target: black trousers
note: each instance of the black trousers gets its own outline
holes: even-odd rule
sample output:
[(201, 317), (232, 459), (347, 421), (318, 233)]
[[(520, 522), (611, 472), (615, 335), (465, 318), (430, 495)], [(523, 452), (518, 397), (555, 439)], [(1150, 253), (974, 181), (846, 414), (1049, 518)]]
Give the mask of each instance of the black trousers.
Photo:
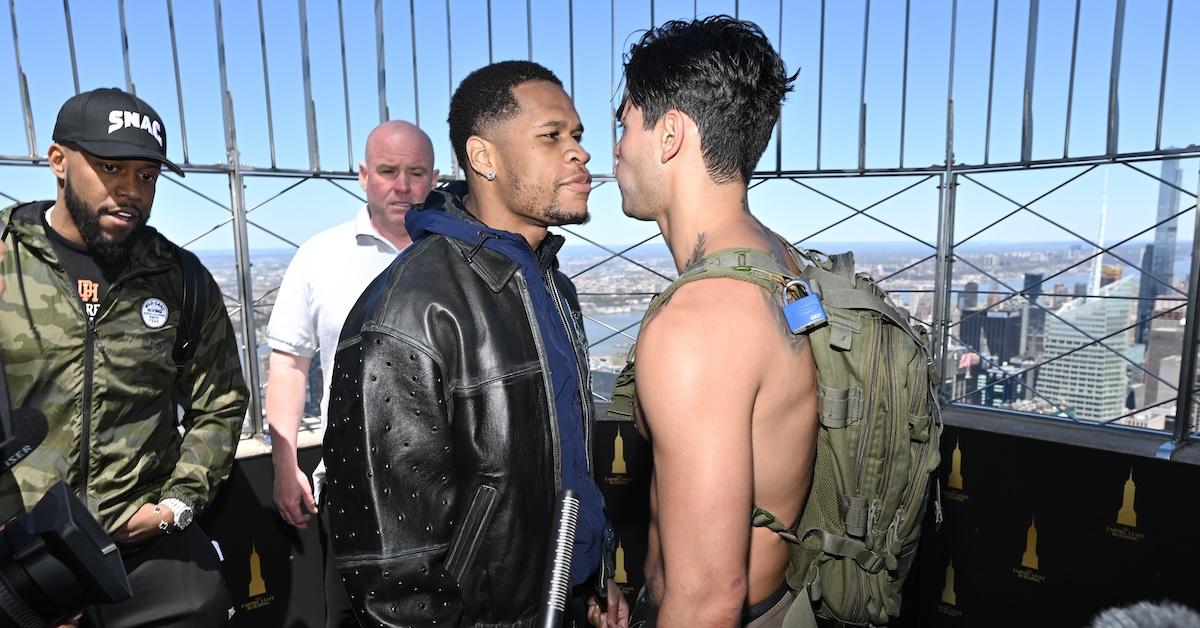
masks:
[(324, 589), (326, 606), (325, 619), (325, 628), (359, 628), (360, 626), (353, 612), (350, 600), (337, 569), (331, 541), (327, 510), (323, 502), (319, 505), (318, 526), (318, 535), (320, 539), (324, 569)]
[(200, 526), (193, 524), (183, 530), (160, 536), (135, 549), (122, 551), (122, 556), (133, 594), (129, 600), (117, 604), (90, 607), (84, 615), (80, 626), (99, 628), (164, 627), (179, 628), (209, 628), (227, 624), (232, 603), (220, 571), (220, 559), (210, 539)]

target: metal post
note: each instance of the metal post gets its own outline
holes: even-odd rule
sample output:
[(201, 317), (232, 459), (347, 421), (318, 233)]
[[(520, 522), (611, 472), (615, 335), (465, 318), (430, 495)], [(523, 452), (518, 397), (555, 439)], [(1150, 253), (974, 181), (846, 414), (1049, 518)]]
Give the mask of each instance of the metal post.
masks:
[(1026, 61), (1023, 106), (1022, 142), (1021, 147), (1021, 161), (1027, 163), (1032, 159), (1033, 115), (1033, 108), (1032, 101), (1034, 88), (1039, 10), (1039, 0), (1030, 0), (1027, 33)]
[(865, 100), (865, 91), (867, 64), (868, 58), (869, 26), (871, 10), (871, 0), (867, 0), (864, 13), (862, 52), (860, 75), (860, 100), (858, 146), (858, 167), (860, 171), (865, 169), (866, 124), (867, 120), (867, 106)]
[(65, 25), (65, 29), (67, 37), (69, 54), (71, 65), (74, 89), (76, 94), (80, 94), (80, 86), (76, 54), (74, 40), (69, 0), (63, 0), (63, 5)]
[[(180, 70), (172, 0), (167, 0), (167, 14), (172, 53), (173, 66), (180, 125), (181, 146), (183, 155), (183, 163), (188, 165), (189, 161), (188, 145)], [(268, 107), (268, 117), (270, 111)]]
[(299, 0), (298, 4), (300, 39), (302, 59), (302, 74), (306, 116), (306, 128), (307, 132), (310, 164), (310, 170), (315, 171), (320, 171), (320, 162), (316, 122), (315, 103), (312, 97), (312, 86), (307, 19), (306, 0)]
[(347, 148), (347, 172), (354, 172), (356, 168), (353, 152), (349, 88), (348, 83), (348, 67), (345, 42), (344, 9), (342, 0), (337, 0), (338, 16), (339, 38), (344, 101), (344, 114)]
[(214, 12), (217, 41), (218, 67), (220, 83), (232, 212), (233, 216), (236, 263), (238, 274), (238, 298), (240, 307), (245, 374), (251, 393), (249, 397), (249, 418), (252, 436), (261, 436), (263, 432), (263, 410), (261, 400), (262, 389), (257, 360), (257, 342), (254, 318), (254, 302), (244, 192), (231, 95), (228, 90), (227, 69), (223, 37), (223, 27), (220, 0), (214, 0)]
[[(1194, 231), (1188, 293), (1190, 300), (1187, 307), (1176, 404), (1174, 432), (1171, 440), (1163, 444), (1156, 452), (1156, 457), (1170, 459), (1178, 448), (1188, 440), (1191, 432), (1196, 375), (1198, 334), (1200, 334), (1200, 301), (1197, 297), (1197, 290), (1200, 290), (1200, 210), (1193, 213), (1194, 221)], [(1198, 188), (1200, 188), (1200, 176), (1198, 176)]]
[(262, 0), (258, 0), (257, 5), (260, 36), (260, 48), (263, 73), (263, 83), (267, 126), (271, 167), (275, 168), (277, 164), (273, 128), (273, 111), (271, 95), (264, 16)]
[(15, 0), (9, 0), (14, 58), (19, 91), (21, 95), (26, 134), (29, 152), (28, 156), (32, 159), (37, 159), (36, 140), (27, 79), (21, 61), (17, 22), (15, 4)]
[(246, 377), (251, 393), (249, 397), (249, 419), (252, 437), (264, 436), (264, 415), (261, 395), (263, 391), (262, 381), (258, 366), (257, 352), (258, 342), (256, 331), (253, 288), (252, 265), (250, 261), (244, 186), (237, 143), (231, 95), (227, 91), (224, 103), (228, 125), (226, 135), (231, 203), (234, 220), (234, 235), (238, 277), (238, 298), (240, 307)]
[(378, 97), (379, 113), (380, 117), (379, 122), (383, 123), (389, 119), (386, 90), (386, 71), (382, 0), (376, 0), (375, 7), (375, 20), (376, 38)]
[(1119, 125), (1119, 83), (1123, 38), (1125, 12), (1126, 4), (1125, 0), (1117, 0), (1113, 31), (1113, 38), (1110, 69), (1110, 76), (1108, 100), (1108, 117), (1106, 151), (1107, 156), (1115, 156), (1118, 151)]
[(127, 31), (124, 0), (117, 0), (117, 6), (119, 18), (119, 26), (122, 52), (125, 83), (127, 92), (136, 95), (132, 80), (129, 55), (128, 31)]
[[(414, 124), (420, 128), (419, 78), (418, 73), (417, 44), (417, 33), (414, 0), (409, 0), (410, 20), (410, 27), (413, 81)], [(449, 28), (446, 36), (449, 38)]]
[(939, 175), (939, 205), (936, 268), (935, 274), (933, 323), (935, 327), (932, 334), (934, 346), (932, 356), (939, 366), (938, 372), (942, 374), (939, 391), (944, 394), (945, 375), (948, 371), (947, 364), (947, 355), (950, 325), (952, 317), (951, 302), (954, 254), (953, 250), (954, 220), (957, 182), (957, 174), (949, 169), (946, 173)]

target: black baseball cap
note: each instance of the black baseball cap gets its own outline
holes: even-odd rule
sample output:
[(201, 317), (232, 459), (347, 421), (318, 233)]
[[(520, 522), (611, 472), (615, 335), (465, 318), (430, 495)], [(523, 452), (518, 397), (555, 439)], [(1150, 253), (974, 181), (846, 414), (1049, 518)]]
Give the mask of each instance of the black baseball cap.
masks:
[(159, 162), (183, 177), (183, 170), (166, 157), (167, 134), (161, 118), (147, 103), (135, 96), (116, 88), (101, 88), (75, 95), (64, 103), (58, 114), (52, 137), (55, 142), (67, 144), (99, 157), (111, 159), (139, 159)]

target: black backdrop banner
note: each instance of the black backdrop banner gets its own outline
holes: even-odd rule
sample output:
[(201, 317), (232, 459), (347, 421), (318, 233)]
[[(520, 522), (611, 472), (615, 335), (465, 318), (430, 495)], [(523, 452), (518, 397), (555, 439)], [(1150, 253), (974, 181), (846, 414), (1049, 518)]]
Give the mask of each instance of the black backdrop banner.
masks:
[[(901, 617), (897, 627), (1085, 626), (1103, 609), (1144, 600), (1171, 600), (1200, 609), (1200, 543), (1194, 542), (1200, 528), (1192, 495), (1200, 485), (1200, 467), (947, 425), (942, 441), (943, 466), (935, 476), (934, 493), (940, 493), (944, 522), (935, 528), (930, 507), (916, 564), (906, 586)], [(301, 532), (282, 522), (272, 507), (273, 472), (269, 455), (239, 460), (221, 494), (200, 521), (223, 550), (226, 581), (237, 610), (230, 626), (322, 627), (324, 607), (320, 550), (315, 524)], [(593, 443), (596, 476), (619, 539), (617, 580), (631, 601), (643, 583), (651, 451), (632, 423), (599, 421)], [(318, 447), (300, 450), (301, 467), (310, 472), (319, 458)]]

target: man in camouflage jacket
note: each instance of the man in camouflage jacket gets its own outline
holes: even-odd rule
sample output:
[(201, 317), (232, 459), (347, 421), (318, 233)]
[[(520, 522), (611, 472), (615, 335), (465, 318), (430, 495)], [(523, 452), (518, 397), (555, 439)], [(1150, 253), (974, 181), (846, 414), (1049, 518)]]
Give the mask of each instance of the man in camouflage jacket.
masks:
[(0, 263), (0, 271), (9, 289), (0, 296), (0, 335), (13, 406), (37, 408), (47, 415), (50, 430), (44, 442), (14, 469), (26, 508), (32, 506), (56, 481), (66, 481), (121, 549), (134, 594), (129, 602), (92, 610), (83, 619), (110, 627), (140, 625), (209, 626), (224, 623), (230, 603), (219, 573), (219, 559), (204, 532), (187, 523), (209, 504), (231, 469), (248, 399), (233, 332), (219, 288), (209, 273), (202, 272), (205, 309), (199, 314), (200, 339), (193, 358), (178, 366), (172, 356), (183, 309), (184, 282), (178, 248), (147, 225), (160, 165), (180, 170), (167, 160), (161, 119), (145, 102), (118, 90), (104, 89), (77, 95), (61, 109), (48, 159), (58, 181), (57, 200), (16, 205), (0, 212), (7, 254)]

